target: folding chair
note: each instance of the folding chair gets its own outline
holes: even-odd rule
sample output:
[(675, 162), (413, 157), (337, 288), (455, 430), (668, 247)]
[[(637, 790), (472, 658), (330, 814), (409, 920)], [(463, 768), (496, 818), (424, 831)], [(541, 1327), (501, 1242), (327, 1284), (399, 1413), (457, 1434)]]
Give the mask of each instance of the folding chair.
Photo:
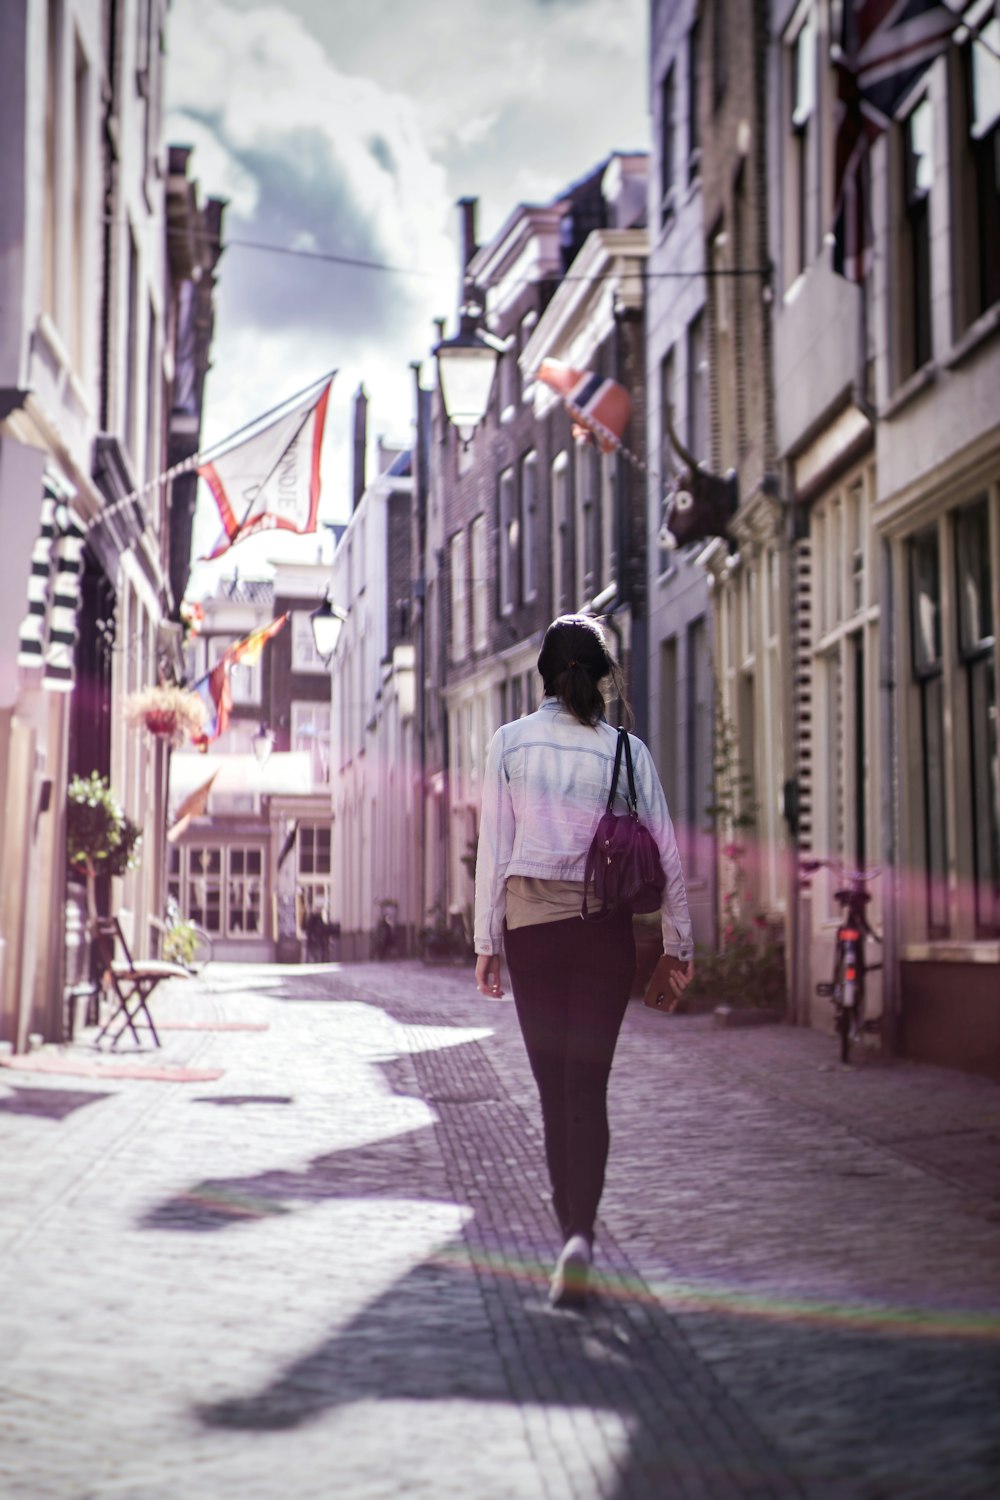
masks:
[[(120, 1018), (121, 1023), (110, 1037), (112, 1050), (126, 1030), (131, 1031), (136, 1043), (140, 1044), (137, 1025), (148, 1027), (157, 1048), (161, 1045), (148, 1005), (149, 996), (165, 978), (190, 978), (189, 972), (180, 965), (160, 960), (133, 960), (118, 917), (98, 917), (95, 927), (95, 937), (101, 957), (102, 966), (118, 1004), (94, 1040), (97, 1046)], [(123, 954), (122, 961), (115, 957), (118, 946)]]

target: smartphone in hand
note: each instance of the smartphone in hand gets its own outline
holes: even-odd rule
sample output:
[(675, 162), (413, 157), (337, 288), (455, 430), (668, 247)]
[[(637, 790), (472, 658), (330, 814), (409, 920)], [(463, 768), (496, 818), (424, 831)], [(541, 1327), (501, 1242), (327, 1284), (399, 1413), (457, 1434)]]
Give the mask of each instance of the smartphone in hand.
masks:
[(644, 1005), (668, 1013), (675, 1011), (681, 995), (675, 991), (671, 982), (671, 975), (677, 972), (687, 972), (688, 962), (672, 955), (663, 954), (659, 959), (644, 995)]

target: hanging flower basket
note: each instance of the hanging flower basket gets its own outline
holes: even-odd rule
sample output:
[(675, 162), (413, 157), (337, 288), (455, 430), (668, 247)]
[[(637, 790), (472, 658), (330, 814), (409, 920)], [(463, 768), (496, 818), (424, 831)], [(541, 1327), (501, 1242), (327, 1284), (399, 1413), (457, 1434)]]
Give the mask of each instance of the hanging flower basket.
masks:
[(201, 699), (194, 693), (173, 685), (160, 685), (129, 696), (125, 704), (125, 717), (130, 724), (144, 728), (155, 737), (168, 739), (174, 746), (180, 746), (202, 733), (206, 714)]
[(148, 731), (155, 736), (169, 738), (173, 737), (176, 729), (177, 717), (175, 712), (163, 709), (152, 709), (146, 712), (144, 719), (145, 725)]

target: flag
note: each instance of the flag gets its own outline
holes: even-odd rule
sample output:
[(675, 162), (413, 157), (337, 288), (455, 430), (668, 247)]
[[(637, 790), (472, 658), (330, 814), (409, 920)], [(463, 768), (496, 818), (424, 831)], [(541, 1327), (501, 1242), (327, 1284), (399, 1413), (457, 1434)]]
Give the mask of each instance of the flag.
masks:
[(240, 541), (261, 531), (281, 529), (300, 534), (316, 532), (320, 490), (320, 456), (332, 378), (325, 383), (318, 396), (314, 393), (274, 421), (196, 470), (213, 492), (225, 533), (209, 557), (216, 558)]
[(181, 836), (194, 818), (204, 815), (207, 809), (209, 797), (213, 783), (219, 774), (217, 769), (208, 780), (185, 799), (177, 811), (176, 817), (167, 834), (168, 843), (174, 843)]
[(219, 738), (228, 727), (232, 704), (232, 695), (229, 677), (230, 664), (227, 653), (213, 669), (191, 689), (198, 692), (206, 708), (206, 722), (202, 734), (193, 738), (193, 742), (203, 752), (207, 751), (209, 744)]
[(873, 236), (870, 211), (870, 148), (875, 139), (888, 128), (900, 104), (934, 59), (946, 49), (961, 17), (938, 0), (843, 0), (842, 34), (836, 59), (837, 91), (835, 165), (835, 223), (834, 270), (857, 283), (863, 281), (871, 267)]
[(288, 621), (289, 616), (287, 612), (265, 625), (257, 629), (231, 647), (225, 655), (231, 665), (242, 662), (247, 665), (254, 665), (260, 660), (265, 644), (277, 634)]
[(540, 380), (558, 393), (577, 422), (573, 434), (592, 438), (604, 454), (610, 453), (620, 446), (631, 414), (631, 398), (625, 388), (618, 383), (592, 372), (576, 370), (557, 360), (547, 358), (542, 360), (537, 373)]
[(193, 739), (193, 743), (203, 752), (228, 729), (232, 709), (231, 668), (236, 664), (255, 665), (260, 659), (264, 647), (287, 623), (290, 615), (286, 612), (230, 646), (215, 667), (193, 685), (192, 691), (197, 691), (206, 708), (206, 725), (202, 734)]

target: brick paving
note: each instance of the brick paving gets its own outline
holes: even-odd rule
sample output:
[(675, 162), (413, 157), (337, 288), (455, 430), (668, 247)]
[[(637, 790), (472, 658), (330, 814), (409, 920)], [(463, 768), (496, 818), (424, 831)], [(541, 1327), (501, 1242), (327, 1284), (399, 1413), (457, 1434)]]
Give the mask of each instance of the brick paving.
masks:
[(478, 997), (470, 971), (397, 963), (308, 969), (213, 966), (199, 980), (160, 991), (165, 1063), (222, 1077), (190, 1082), (0, 1071), (0, 1494), (7, 1500), (240, 1500), (425, 1497), (462, 1500), (814, 1496), (822, 1500), (968, 1500), (1000, 1494), (1000, 1086), (940, 1070), (868, 1059), (842, 1070), (831, 1038), (780, 1026), (722, 1030), (708, 1017), (664, 1017), (631, 1005), (612, 1078), (612, 1158), (599, 1233), (597, 1295), (586, 1315), (550, 1311), (544, 1289), (555, 1250), (535, 1098), (511, 1006)]

